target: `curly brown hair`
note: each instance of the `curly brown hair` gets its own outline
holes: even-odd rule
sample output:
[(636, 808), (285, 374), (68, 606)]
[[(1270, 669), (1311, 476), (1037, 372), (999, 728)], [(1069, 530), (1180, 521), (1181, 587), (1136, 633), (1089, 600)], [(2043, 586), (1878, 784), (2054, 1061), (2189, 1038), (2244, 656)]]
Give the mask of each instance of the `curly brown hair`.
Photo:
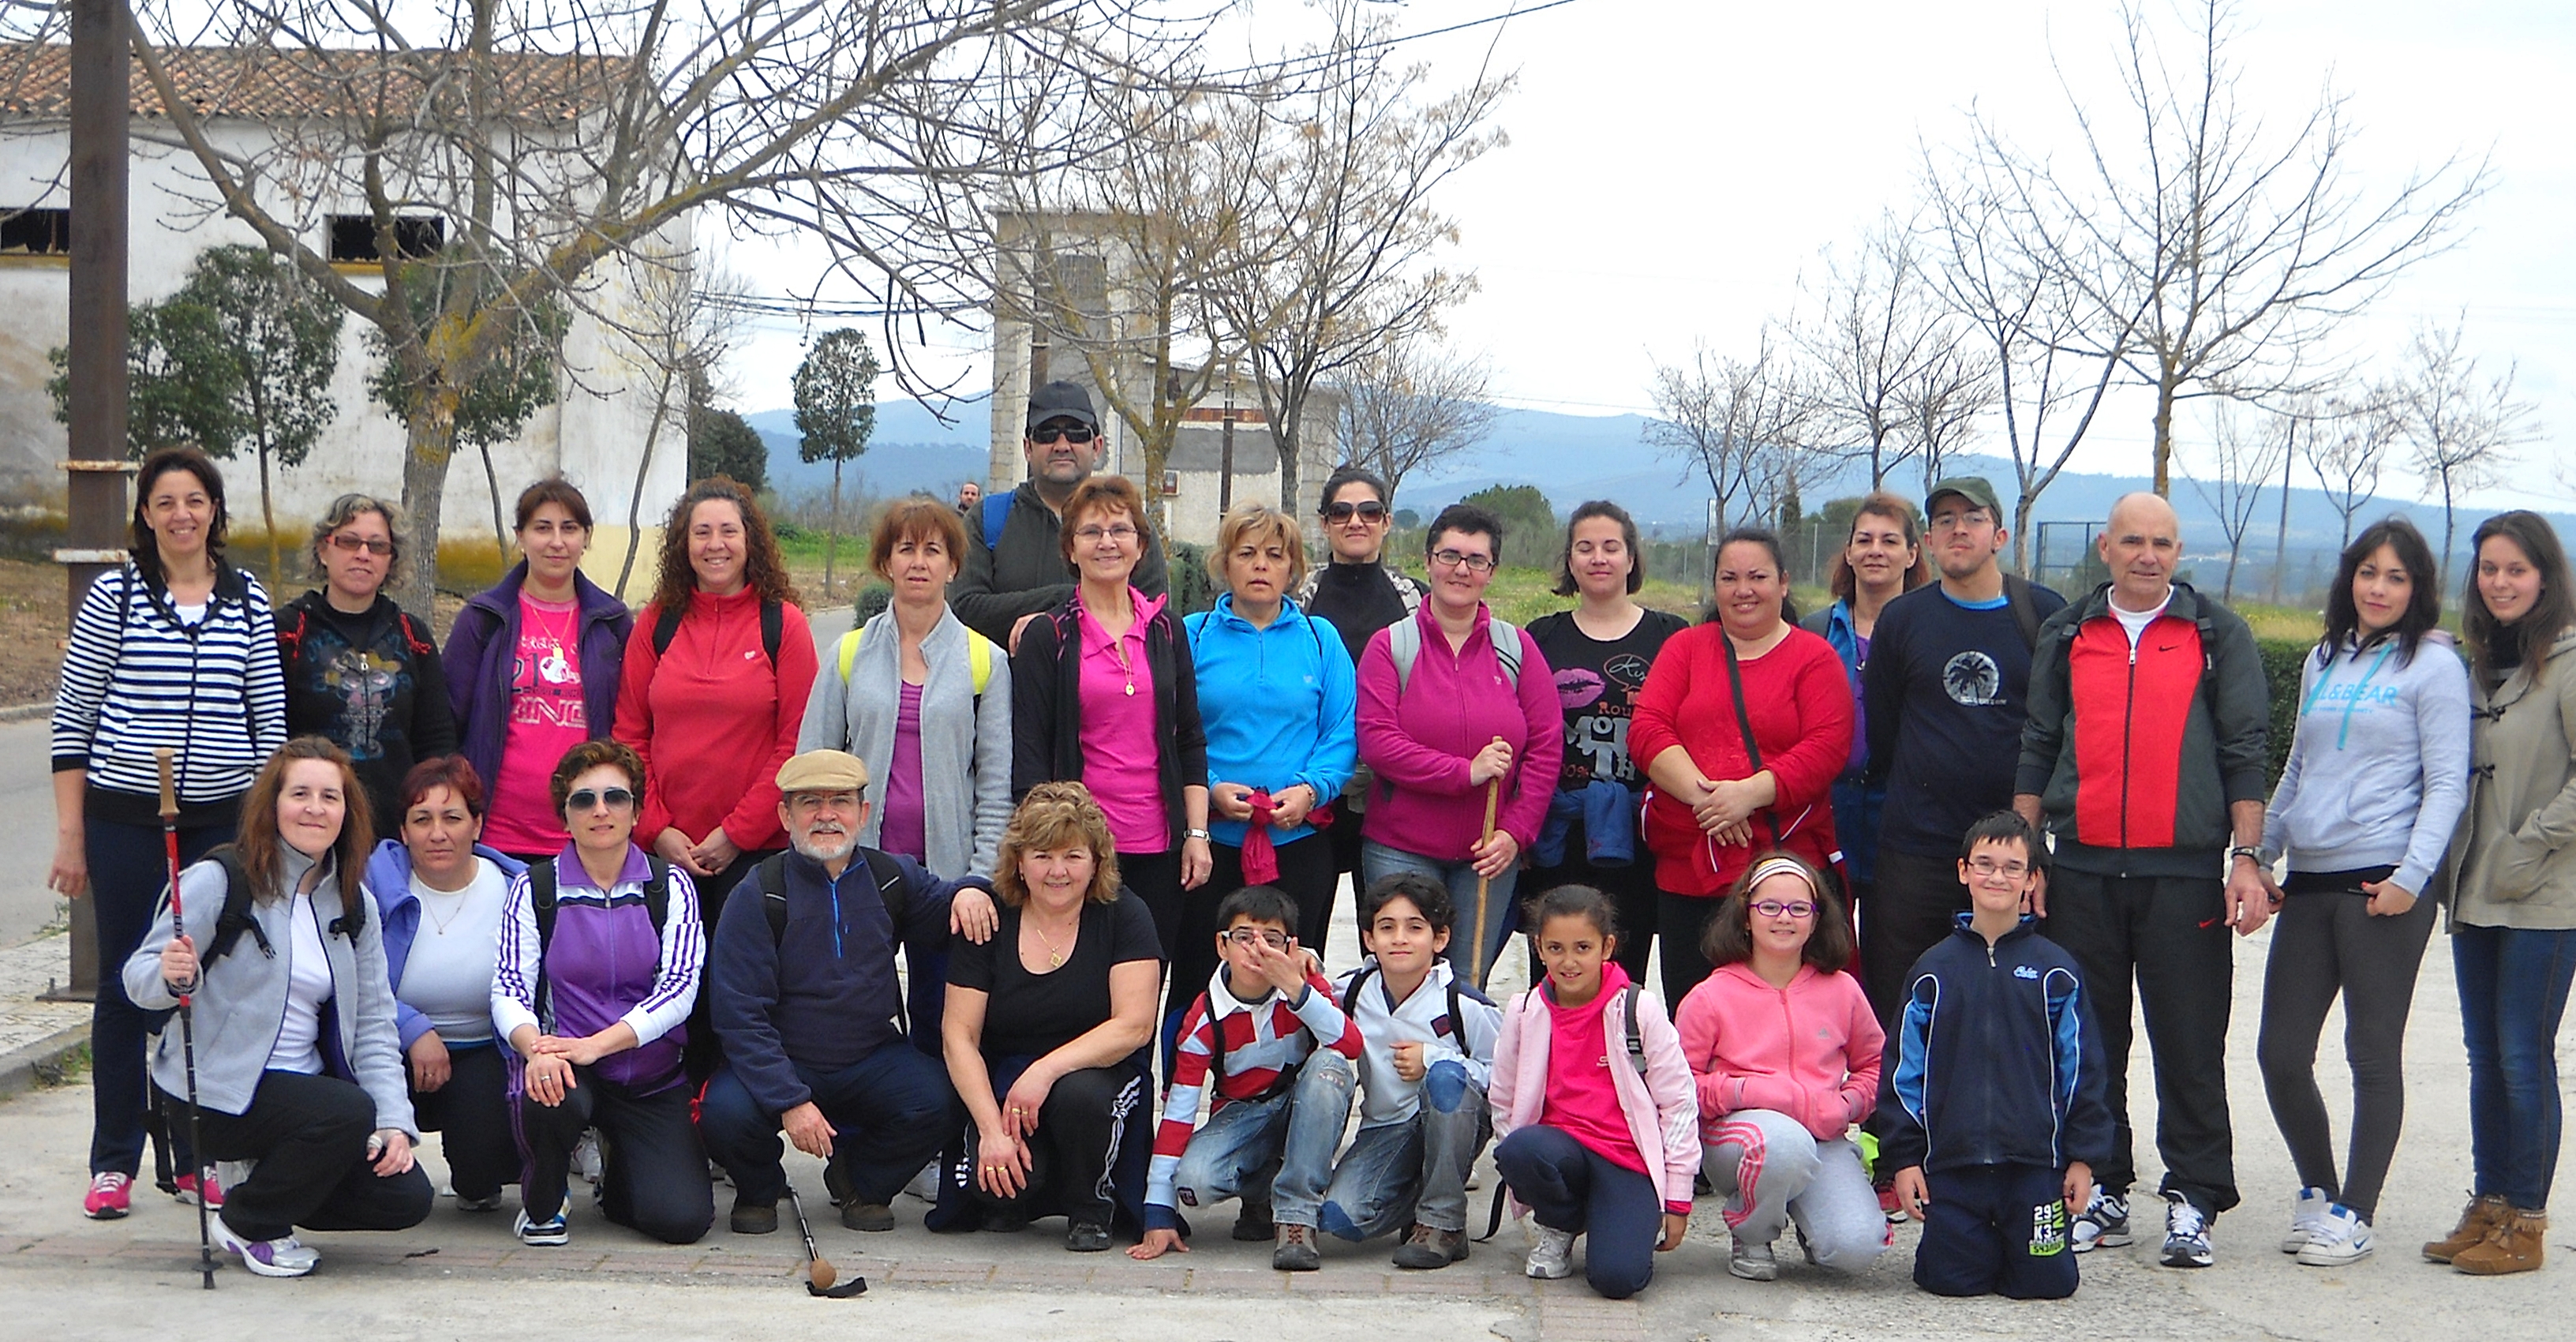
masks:
[(688, 533), (695, 508), (704, 502), (723, 501), (735, 506), (745, 530), (745, 573), (747, 588), (765, 602), (799, 604), (770, 524), (750, 490), (730, 477), (719, 475), (694, 482), (675, 504), (665, 522), (657, 582), (651, 603), (659, 609), (682, 608), (698, 587), (688, 553)]
[(1095, 870), (1085, 903), (1114, 904), (1120, 891), (1120, 876), (1113, 841), (1104, 815), (1086, 787), (1076, 782), (1050, 782), (1034, 786), (1013, 813), (1003, 834), (993, 880), (995, 894), (1007, 907), (1018, 908), (1024, 904), (1028, 893), (1019, 868), (1024, 854), (1081, 844), (1094, 854)]

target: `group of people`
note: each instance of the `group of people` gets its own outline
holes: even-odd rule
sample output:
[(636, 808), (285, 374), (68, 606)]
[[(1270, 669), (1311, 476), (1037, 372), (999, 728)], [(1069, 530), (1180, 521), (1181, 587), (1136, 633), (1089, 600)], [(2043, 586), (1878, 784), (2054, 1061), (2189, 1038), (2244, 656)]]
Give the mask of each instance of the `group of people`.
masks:
[[(2282, 1247), (2316, 1266), (2362, 1258), (2404, 1104), (2398, 1045), (2436, 904), (2449, 907), (2470, 1064), (2476, 1200), (2429, 1256), (2473, 1273), (2537, 1268), (2559, 1123), (2553, 1041), (2576, 959), (2576, 679), (2549, 662), (2576, 650), (2565, 553), (2537, 515), (2508, 512), (2480, 526), (2457, 647), (2442, 631), (2431, 549), (2402, 519), (2372, 526), (2342, 556), (2279, 785), (2266, 785), (2269, 696), (2248, 626), (2176, 577), (2179, 520), (2153, 495), (2122, 499), (2098, 543), (2108, 581), (2076, 603), (2003, 572), (2000, 502), (1979, 478), (1861, 502), (1824, 611), (1800, 626), (1778, 538), (1747, 528), (1721, 542), (1704, 623), (1644, 608), (1637, 526), (1616, 503), (1584, 503), (1566, 526), (1556, 588), (1574, 607), (1519, 629), (1485, 606), (1504, 526), (1466, 504), (1432, 520), (1423, 582), (1387, 563), (1388, 489), (1356, 467), (1325, 482), (1316, 566), (1295, 519), (1259, 503), (1230, 510), (1209, 553), (1215, 608), (1176, 616), (1145, 500), (1098, 465), (1099, 423), (1082, 388), (1058, 382), (1031, 395), (1024, 484), (959, 507), (917, 496), (886, 508), (870, 542), (887, 609), (818, 648), (756, 499), (723, 478), (693, 484), (668, 517), (652, 600), (635, 613), (581, 574), (591, 510), (561, 478), (530, 485), (516, 505), (520, 563), (463, 608), (444, 647), (381, 591), (405, 545), (396, 508), (343, 497), (313, 531), (318, 588), (275, 614), (257, 580), (225, 561), (223, 481), (202, 454), (159, 451), (139, 470), (131, 563), (95, 583), (76, 617), (55, 717), (56, 889), (94, 897), (102, 948), (89, 1215), (123, 1216), (154, 1123), (174, 1194), (209, 1205), (224, 1247), (271, 1276), (313, 1269), (296, 1231), (416, 1225), (434, 1201), (411, 1147), (439, 1131), (458, 1207), (496, 1211), (513, 1182), (523, 1243), (568, 1243), (572, 1185), (590, 1167), (604, 1218), (682, 1244), (714, 1224), (710, 1160), (731, 1182), (736, 1233), (775, 1231), (789, 1145), (817, 1160), (845, 1226), (882, 1232), (910, 1186), (934, 1231), (1014, 1230), (1060, 1215), (1069, 1250), (1185, 1251), (1191, 1211), (1225, 1199), (1282, 1271), (1314, 1270), (1321, 1240), (1400, 1235), (1394, 1262), (1427, 1271), (1467, 1256), (1469, 1171), (1488, 1143), (1513, 1208), (1535, 1215), (1529, 1274), (1586, 1278), (1612, 1297), (1642, 1290), (1704, 1191), (1723, 1198), (1736, 1276), (1772, 1280), (1785, 1229), (1827, 1270), (1867, 1265), (1904, 1215), (1925, 1219), (1915, 1280), (1940, 1294), (2066, 1295), (2080, 1254), (2129, 1243), (2133, 1163), (2125, 1090), (2134, 991), (2156, 1062), (2166, 1265), (2207, 1266), (2212, 1221), (2237, 1203), (2224, 1070), (2232, 936), (2279, 916), (2266, 975), (2261, 1070), (2300, 1177)], [(2324, 1017), (2340, 997), (2355, 1083), (2351, 1149), (2339, 1168), (2313, 1066)], [(1342, 876), (1356, 877), (1359, 968), (1327, 978), (1322, 962)], [(175, 750), (179, 889), (166, 891), (154, 751)], [(1482, 988), (1514, 931), (1526, 933), (1536, 986), (1499, 1006)], [(163, 1016), (186, 994), (196, 1018), (193, 1086)]]

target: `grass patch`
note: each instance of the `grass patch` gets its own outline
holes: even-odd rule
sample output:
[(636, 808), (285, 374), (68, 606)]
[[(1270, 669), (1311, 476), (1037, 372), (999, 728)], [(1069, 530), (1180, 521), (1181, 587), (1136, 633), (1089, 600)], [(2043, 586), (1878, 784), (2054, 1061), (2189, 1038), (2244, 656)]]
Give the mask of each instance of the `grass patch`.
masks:
[(36, 1065), (30, 1069), (36, 1089), (53, 1089), (80, 1084), (90, 1073), (93, 1060), (90, 1044), (86, 1040), (56, 1059)]

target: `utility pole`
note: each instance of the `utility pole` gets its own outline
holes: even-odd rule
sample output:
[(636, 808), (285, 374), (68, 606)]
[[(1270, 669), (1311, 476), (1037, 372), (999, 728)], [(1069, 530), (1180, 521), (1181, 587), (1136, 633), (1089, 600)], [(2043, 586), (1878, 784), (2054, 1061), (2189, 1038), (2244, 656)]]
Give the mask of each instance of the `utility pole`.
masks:
[(2286, 538), (2294, 466), (2297, 459), (2296, 444), (2296, 431), (2303, 421), (2303, 416), (2291, 415), (2285, 427), (2284, 475), (2276, 536), (2276, 552), (2271, 577), (2269, 601), (2278, 606), (2283, 600), (2284, 571), (2286, 560)]
[(1220, 519), (1231, 510), (1235, 462), (1235, 436), (1238, 413), (1232, 361), (1230, 357), (1226, 373), (1226, 394), (1222, 422), (1222, 442), (1220, 476)]
[[(125, 559), (128, 392), (127, 334), (128, 150), (131, 68), (128, 21), (123, 0), (73, 0), (70, 5), (69, 324), (68, 329), (69, 449), (66, 461), (68, 521), (65, 547), (54, 552), (67, 574), (67, 610), (76, 613), (93, 578)], [(70, 986), (61, 996), (85, 1001), (96, 992), (99, 972), (95, 922), (89, 898), (70, 900)]]

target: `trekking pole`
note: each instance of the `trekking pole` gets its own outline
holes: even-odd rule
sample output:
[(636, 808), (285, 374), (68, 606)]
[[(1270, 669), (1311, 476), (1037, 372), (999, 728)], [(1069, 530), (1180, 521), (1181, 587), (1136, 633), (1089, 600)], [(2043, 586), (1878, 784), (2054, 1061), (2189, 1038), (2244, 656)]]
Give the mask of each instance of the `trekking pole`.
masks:
[[(1480, 990), (1484, 988), (1489, 967), (1486, 962), (1486, 935), (1489, 917), (1488, 901), (1490, 878), (1480, 872), (1477, 889), (1476, 938), (1471, 963), (1476, 987)], [(1501, 777), (1497, 776), (1488, 783), (1479, 847), (1491, 840), (1496, 825)]]
[[(208, 1198), (212, 1177), (200, 1144), (198, 1095), (194, 1062), (192, 992), (178, 993), (178, 1015), (182, 1036), (184, 1073), (188, 1114), (187, 1131), (191, 1154), (199, 1175), (198, 1194), (195, 1200), (200, 1241), (200, 1268), (204, 1290), (213, 1290), (216, 1263), (211, 1251)], [(156, 749), (160, 788), (160, 813), (165, 846), (174, 937), (186, 934), (180, 886), (181, 866), (177, 826), (178, 808), (174, 778), (175, 751), (165, 747)], [(196, 975), (201, 978), (204, 969), (201, 961)]]

